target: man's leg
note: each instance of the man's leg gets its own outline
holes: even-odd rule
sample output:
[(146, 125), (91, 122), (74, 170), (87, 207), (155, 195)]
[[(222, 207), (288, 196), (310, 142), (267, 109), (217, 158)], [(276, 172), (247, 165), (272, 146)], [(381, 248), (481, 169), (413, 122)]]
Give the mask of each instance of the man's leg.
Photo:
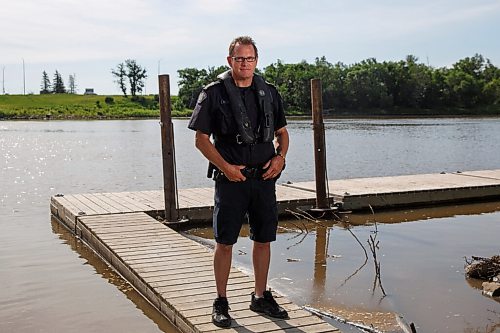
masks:
[(215, 190), (213, 222), (214, 234), (216, 242), (213, 265), (214, 269), (214, 274), (218, 296), (214, 302), (212, 314), (212, 322), (219, 327), (230, 327), (231, 323), (231, 318), (228, 312), (229, 308), (226, 292), (232, 259), (232, 244), (236, 243), (240, 229), (245, 217), (248, 198), (245, 188), (249, 186), (244, 183), (235, 183), (227, 181), (216, 181)]
[(278, 223), (278, 215), (275, 191), (275, 181), (257, 181), (253, 188), (254, 190), (252, 203), (249, 212), (251, 232), (251, 237), (254, 241), (253, 246), (253, 262), (255, 281), (255, 290), (251, 297), (250, 309), (255, 312), (262, 313), (272, 317), (284, 319), (288, 317), (288, 312), (276, 302), (271, 292), (267, 288), (267, 283), (270, 264), (271, 246), (271, 242), (276, 240), (276, 235)]
[(267, 288), (267, 281), (270, 263), (270, 242), (262, 243), (254, 241), (253, 250), (253, 261), (255, 280), (255, 291), (251, 296), (251, 300), (250, 309), (253, 311), (266, 314), (272, 317), (283, 319), (288, 318), (288, 314), (286, 310), (277, 304), (272, 294)]
[(214, 255), (214, 273), (216, 284), (217, 293), (218, 295), (213, 304), (212, 317), (212, 322), (219, 327), (226, 328), (231, 326), (231, 317), (228, 312), (229, 306), (226, 294), (226, 289), (231, 266), (232, 254), (232, 245), (228, 245), (217, 243), (216, 244)]
[(217, 292), (219, 297), (226, 297), (226, 289), (231, 266), (232, 258), (232, 245), (228, 245), (216, 243), (214, 255), (214, 272)]
[(259, 297), (263, 297), (263, 293), (267, 288), (267, 284), (268, 274), (270, 263), (270, 242), (262, 243), (254, 241), (253, 244), (253, 264), (255, 280), (255, 295)]

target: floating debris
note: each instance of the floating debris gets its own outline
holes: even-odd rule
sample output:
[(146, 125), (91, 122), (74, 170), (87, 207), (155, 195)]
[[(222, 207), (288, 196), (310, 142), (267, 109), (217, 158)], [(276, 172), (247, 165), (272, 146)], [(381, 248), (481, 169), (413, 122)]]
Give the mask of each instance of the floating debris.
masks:
[(465, 258), (466, 262), (465, 270), (467, 278), (473, 278), (482, 280), (486, 280), (482, 284), (482, 293), (487, 296), (492, 297), (500, 297), (500, 255), (495, 255), (490, 258), (486, 258), (473, 256), (469, 259)]
[(465, 257), (466, 263), (465, 270), (466, 276), (470, 278), (474, 278), (484, 280), (492, 280), (500, 274), (500, 255), (495, 255), (490, 258), (486, 258), (482, 257), (472, 256), (470, 260)]

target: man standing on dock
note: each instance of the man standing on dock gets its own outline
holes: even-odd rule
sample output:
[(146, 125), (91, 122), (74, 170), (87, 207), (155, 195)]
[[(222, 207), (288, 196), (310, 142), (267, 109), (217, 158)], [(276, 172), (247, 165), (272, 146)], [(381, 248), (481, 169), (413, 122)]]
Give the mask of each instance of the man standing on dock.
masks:
[[(218, 296), (213, 303), (212, 322), (219, 327), (231, 327), (231, 320), (226, 292), (232, 257), (232, 246), (236, 243), (242, 224), (247, 221), (250, 225), (250, 237), (253, 241), (253, 266), (255, 278), (255, 289), (251, 296), (250, 309), (276, 318), (288, 318), (287, 312), (276, 303), (271, 292), (266, 288), (270, 261), (270, 243), (276, 240), (278, 220), (275, 183), (284, 168), (289, 139), (281, 97), (275, 87), (264, 81), (262, 77), (254, 73), (258, 59), (258, 51), (253, 39), (246, 36), (234, 38), (230, 45), (227, 61), (231, 69), (220, 75), (218, 80), (206, 86), (200, 94), (188, 127), (196, 131), (195, 145), (209, 161), (209, 176), (215, 179), (215, 199), (213, 219), (213, 227), (216, 244), (214, 255), (214, 272)], [(209, 138), (213, 135), (213, 143)]]

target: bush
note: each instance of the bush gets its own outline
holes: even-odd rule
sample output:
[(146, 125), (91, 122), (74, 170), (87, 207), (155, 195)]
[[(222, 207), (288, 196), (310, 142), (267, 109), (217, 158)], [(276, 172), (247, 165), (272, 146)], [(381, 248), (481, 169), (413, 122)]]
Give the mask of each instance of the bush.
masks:
[(135, 102), (143, 106), (145, 106), (147, 103), (146, 98), (143, 96), (138, 96), (136, 95), (131, 97), (131, 101)]
[(108, 104), (114, 104), (114, 100), (113, 97), (108, 96), (106, 97), (105, 98), (105, 103)]
[(175, 99), (172, 99), (172, 109), (174, 110), (181, 111), (185, 109), (185, 107), (181, 99), (179, 98)]
[(133, 96), (130, 100), (136, 103), (147, 109), (157, 109), (158, 107), (158, 102), (153, 99), (146, 98), (145, 96)]

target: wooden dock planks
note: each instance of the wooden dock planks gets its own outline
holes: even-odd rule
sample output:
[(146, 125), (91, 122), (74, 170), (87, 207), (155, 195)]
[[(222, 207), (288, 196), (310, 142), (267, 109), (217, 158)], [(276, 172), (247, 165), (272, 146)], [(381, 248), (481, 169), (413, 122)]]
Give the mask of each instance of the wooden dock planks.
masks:
[[(228, 290), (234, 323), (231, 329), (222, 330), (213, 325), (210, 319), (211, 307), (215, 294), (215, 283), (213, 279), (212, 255), (207, 248), (180, 235), (145, 213), (157, 216), (164, 208), (163, 191), (138, 191), (140, 192), (94, 193), (52, 196), (50, 204), (52, 214), (91, 247), (183, 332), (281, 332), (337, 332), (337, 329), (282, 297), (278, 295), (277, 301), (290, 312), (290, 320), (277, 320), (258, 315), (248, 309), (250, 293), (253, 289), (253, 279), (232, 267)], [(500, 170), (484, 170), (443, 174), (414, 175), (338, 180), (329, 181), (329, 194), (347, 210), (396, 207), (500, 197)], [(192, 220), (211, 220), (213, 209), (213, 189), (209, 188), (179, 189), (179, 215)], [(313, 207), (315, 203), (315, 182), (302, 182), (277, 185), (278, 210), (280, 214), (289, 209)]]
[[(500, 170), (486, 170), (482, 171), (470, 171), (464, 172), (397, 176), (391, 177), (382, 177), (334, 180), (328, 181), (329, 194), (336, 202), (341, 202), (344, 210), (366, 210), (370, 207), (379, 208), (407, 207), (419, 205), (425, 205), (500, 197)], [(303, 182), (283, 185), (285, 186), (314, 193), (315, 189), (315, 182)]]
[[(329, 194), (337, 202), (342, 204), (344, 210), (359, 210), (372, 208), (387, 208), (431, 204), (488, 198), (500, 197), (500, 170), (486, 170), (456, 173), (412, 175), (338, 180), (332, 180), (328, 182)], [(51, 197), (51, 204), (55, 216), (60, 209), (61, 214), (74, 221), (76, 217), (83, 216), (138, 212), (160, 213), (164, 210), (163, 191), (141, 191), (139, 192), (103, 193), (67, 195), (61, 197)], [(179, 218), (183, 217), (189, 220), (211, 220), (213, 212), (213, 188), (208, 188), (179, 189)], [(301, 207), (313, 207), (315, 203), (315, 182), (302, 182), (296, 183), (277, 185), (278, 214)]]
[[(52, 197), (51, 202), (52, 202), (54, 214), (56, 215), (57, 208), (69, 210), (73, 219), (83, 215), (87, 216), (96, 215), (141, 212), (160, 212), (164, 210), (163, 191), (141, 191), (139, 192), (103, 193), (83, 194), (65, 195), (62, 197)], [(179, 200), (179, 217), (185, 217), (191, 220), (211, 220), (213, 212), (214, 191), (213, 188), (195, 188), (193, 189), (180, 189), (178, 194)], [(284, 213), (286, 209), (293, 209), (298, 206), (309, 206), (314, 204), (314, 193), (284, 186), (278, 185), (277, 192), (279, 213)]]
[(249, 332), (278, 332), (282, 331), (305, 332), (338, 332), (338, 329), (279, 295), (276, 301), (289, 311), (290, 318), (286, 320), (273, 319), (260, 315), (249, 310), (250, 294), (253, 290), (254, 282), (252, 278), (234, 268), (231, 269), (228, 287), (228, 295), (234, 320), (232, 328), (222, 330), (211, 323), (211, 305), (216, 296), (212, 264), (212, 253), (205, 247), (181, 235), (143, 212), (95, 215), (81, 215), (76, 217), (76, 226), (70, 225), (83, 240), (115, 269), (160, 311), (168, 318), (183, 332), (239, 332), (243, 329)]

